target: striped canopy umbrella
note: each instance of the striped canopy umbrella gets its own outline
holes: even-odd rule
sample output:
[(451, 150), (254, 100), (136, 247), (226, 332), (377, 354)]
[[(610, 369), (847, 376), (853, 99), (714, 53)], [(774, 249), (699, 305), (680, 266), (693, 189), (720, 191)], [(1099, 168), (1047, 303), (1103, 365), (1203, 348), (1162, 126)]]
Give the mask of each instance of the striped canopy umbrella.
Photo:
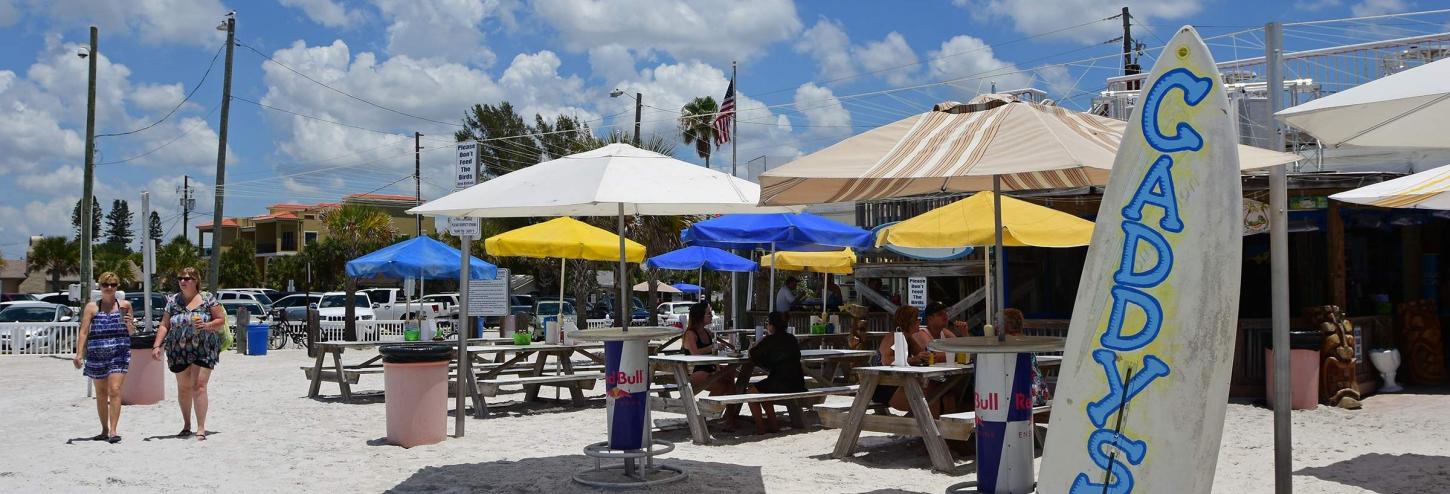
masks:
[(1388, 208), (1402, 208), (1450, 210), (1450, 164), (1433, 169), (1375, 184), (1331, 195), (1330, 198), (1341, 201)]

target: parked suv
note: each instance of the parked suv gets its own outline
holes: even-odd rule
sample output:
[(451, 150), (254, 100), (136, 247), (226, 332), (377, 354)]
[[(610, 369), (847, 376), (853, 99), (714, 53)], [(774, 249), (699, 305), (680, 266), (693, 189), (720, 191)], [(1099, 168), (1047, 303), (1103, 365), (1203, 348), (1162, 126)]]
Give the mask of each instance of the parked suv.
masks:
[(217, 300), (224, 303), (233, 300), (244, 300), (258, 303), (269, 312), (274, 301), (265, 294), (259, 291), (237, 290), (219, 290), (217, 293)]
[(415, 315), (438, 317), (446, 312), (444, 304), (436, 302), (421, 302), (417, 300), (408, 301), (406, 294), (400, 288), (374, 288), (370, 289), (359, 290), (360, 293), (367, 293), (374, 306), (374, 311), (379, 320), (401, 320), (412, 319)]
[[(345, 321), (346, 292), (325, 292), (318, 303), (319, 320), (324, 321)], [(373, 309), (373, 305), (366, 293), (358, 292), (354, 294), (355, 315), (358, 320), (374, 320), (376, 316)]]
[[(29, 350), (53, 353), (70, 351), (75, 348), (78, 333), (74, 326), (64, 327), (47, 324), (39, 324), (28, 326), (21, 324), (16, 328), (0, 332), (0, 353), (4, 353)], [(54, 323), (73, 322), (79, 317), (76, 311), (68, 306), (43, 302), (25, 301), (18, 301), (6, 305), (0, 312), (0, 323)]]

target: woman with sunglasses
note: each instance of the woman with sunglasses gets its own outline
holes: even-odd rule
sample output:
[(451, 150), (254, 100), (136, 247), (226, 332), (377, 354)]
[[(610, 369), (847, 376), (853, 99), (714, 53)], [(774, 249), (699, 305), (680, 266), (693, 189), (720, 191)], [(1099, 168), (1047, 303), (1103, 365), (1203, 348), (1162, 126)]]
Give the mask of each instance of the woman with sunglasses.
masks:
[(199, 273), (195, 268), (188, 267), (181, 270), (177, 276), (179, 292), (168, 297), (164, 318), (160, 324), (152, 357), (160, 361), (163, 345), (169, 362), (169, 368), (177, 377), (178, 395), (184, 426), (178, 437), (192, 436), (191, 419), (194, 410), (198, 427), (195, 434), (198, 440), (206, 440), (206, 415), (208, 407), (207, 385), (212, 372), (219, 359), (222, 338), (220, 332), (226, 323), (224, 310), (211, 293), (201, 291)]
[(94, 380), (97, 411), (103, 432), (91, 439), (118, 443), (122, 438), (116, 433), (121, 409), (121, 397), (123, 382), (130, 363), (130, 334), (134, 332), (134, 323), (131, 316), (131, 303), (117, 299), (118, 278), (113, 272), (104, 272), (97, 278), (101, 291), (100, 299), (85, 305), (81, 318), (74, 365), (79, 369), (83, 368), (85, 376)]

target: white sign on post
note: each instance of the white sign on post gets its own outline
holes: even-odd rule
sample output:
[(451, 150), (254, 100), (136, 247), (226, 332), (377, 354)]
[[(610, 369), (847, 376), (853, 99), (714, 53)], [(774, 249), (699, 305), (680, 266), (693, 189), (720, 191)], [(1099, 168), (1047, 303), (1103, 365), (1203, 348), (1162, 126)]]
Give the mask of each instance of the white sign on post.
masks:
[(913, 306), (924, 312), (927, 303), (927, 279), (924, 277), (908, 277), (908, 305)]
[[(477, 183), (477, 157), (479, 144), (476, 142), (458, 143), (456, 149), (457, 158), (455, 191), (466, 189)], [(480, 232), (479, 218), (449, 218), (448, 224), (449, 234), (460, 237), (477, 237)]]
[(508, 282), (507, 278), (492, 280), (469, 280), (468, 316), (505, 316), (509, 313)]

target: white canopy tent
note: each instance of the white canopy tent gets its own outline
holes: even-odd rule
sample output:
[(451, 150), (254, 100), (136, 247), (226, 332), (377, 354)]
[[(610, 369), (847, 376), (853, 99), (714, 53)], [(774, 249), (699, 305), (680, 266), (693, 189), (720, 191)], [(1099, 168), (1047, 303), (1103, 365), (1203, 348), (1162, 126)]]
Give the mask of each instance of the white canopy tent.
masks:
[(1280, 111), (1275, 114), (1281, 121), (1312, 134), (1327, 146), (1353, 145), (1358, 146), (1422, 148), (1449, 148), (1444, 135), (1445, 129), (1450, 127), (1450, 59), (1444, 59), (1369, 82), (1349, 89)]

